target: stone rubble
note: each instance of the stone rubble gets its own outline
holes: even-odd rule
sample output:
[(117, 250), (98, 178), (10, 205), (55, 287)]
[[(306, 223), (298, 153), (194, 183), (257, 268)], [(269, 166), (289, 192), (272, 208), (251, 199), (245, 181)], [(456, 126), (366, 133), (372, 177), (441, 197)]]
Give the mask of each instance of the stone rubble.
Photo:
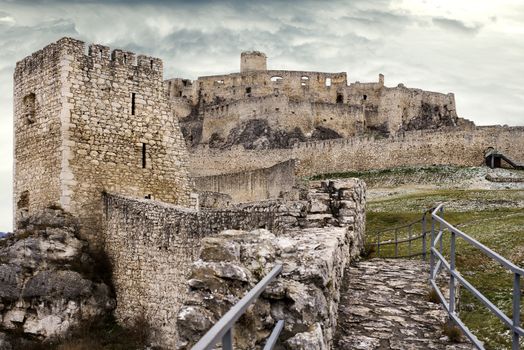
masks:
[(190, 289), (188, 297), (178, 314), (177, 325), (179, 336), (178, 349), (188, 349), (198, 341), (208, 329), (277, 264), (283, 264), (283, 271), (276, 280), (269, 285), (264, 293), (237, 323), (234, 330), (235, 349), (253, 349), (263, 344), (278, 320), (285, 319), (285, 325), (280, 337), (281, 342), (288, 349), (320, 350), (332, 348), (333, 336), (337, 322), (337, 308), (340, 297), (342, 276), (349, 261), (361, 252), (349, 246), (362, 232), (355, 232), (345, 227), (329, 227), (291, 230), (277, 236), (264, 229), (249, 232), (230, 230), (215, 236), (203, 238), (200, 259), (193, 264), (188, 284)]

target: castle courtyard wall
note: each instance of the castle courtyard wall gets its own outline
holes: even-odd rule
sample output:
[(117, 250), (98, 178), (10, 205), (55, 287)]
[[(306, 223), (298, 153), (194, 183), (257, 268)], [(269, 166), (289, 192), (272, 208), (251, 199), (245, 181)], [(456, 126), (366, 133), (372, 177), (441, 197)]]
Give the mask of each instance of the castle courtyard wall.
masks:
[(217, 175), (197, 177), (193, 178), (195, 187), (200, 192), (217, 192), (231, 196), (232, 203), (237, 203), (258, 201), (278, 198), (282, 193), (291, 191), (295, 183), (295, 160), (288, 160), (288, 161), (276, 164), (268, 168), (259, 169), (250, 171)]
[(268, 166), (291, 159), (299, 160), (296, 172), (298, 176), (310, 176), (319, 174), (378, 169), (404, 166), (433, 165), (481, 166), (484, 162), (484, 151), (489, 147), (493, 147), (519, 162), (524, 162), (524, 127), (488, 126), (466, 130), (414, 131), (402, 133), (395, 137), (376, 139), (372, 137), (360, 137), (300, 143), (291, 149), (245, 150), (240, 145), (227, 150), (215, 150), (207, 148), (197, 148), (191, 155), (189, 168), (192, 173), (212, 175), (238, 171), (247, 171)]

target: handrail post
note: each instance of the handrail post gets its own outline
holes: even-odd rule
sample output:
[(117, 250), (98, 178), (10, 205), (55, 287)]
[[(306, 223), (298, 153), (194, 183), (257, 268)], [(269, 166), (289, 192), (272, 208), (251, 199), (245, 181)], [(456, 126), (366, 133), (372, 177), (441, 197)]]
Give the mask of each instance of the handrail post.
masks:
[[(451, 232), (451, 236), (450, 259), (450, 269), (449, 292), (449, 314), (451, 315), (455, 313), (455, 296), (456, 292), (455, 279), (453, 272), (455, 272), (456, 266), (455, 252), (456, 250), (456, 234), (454, 230), (450, 230)], [(450, 320), (451, 323), (451, 317)]]
[(412, 236), (412, 225), (409, 225), (408, 230), (409, 230), (408, 235), (409, 240), (408, 245), (408, 255), (411, 256), (412, 250), (412, 244), (411, 240)]
[[(443, 235), (444, 237), (443, 233), (440, 237), (440, 243), (439, 241), (440, 250), (441, 255), (443, 252)], [(443, 229), (442, 228), (442, 223), (443, 222), (439, 221), (439, 233), (442, 233)], [(440, 215), (439, 215), (443, 220), (443, 206), (441, 206), (440, 211)]]
[(395, 238), (395, 258), (399, 257), (398, 256), (398, 231), (399, 230), (395, 229), (394, 240)]
[(232, 330), (231, 328), (223, 335), (222, 340), (222, 349), (225, 350), (233, 350), (233, 345)]
[(380, 258), (380, 232), (378, 232), (378, 236), (377, 249), (377, 257)]
[(520, 273), (514, 273), (513, 294), (513, 318), (512, 316), (513, 327), (512, 334), (513, 332), (512, 343), (512, 350), (520, 350), (519, 339), (519, 334), (516, 329), (516, 328), (520, 326), (520, 300), (521, 296)]
[(422, 223), (422, 258), (425, 262), (427, 258), (426, 256), (427, 252), (426, 241), (426, 218), (427, 212), (425, 212), (423, 216)]
[(431, 216), (432, 221), (431, 222), (431, 228), (430, 247), (430, 280), (432, 280), (434, 266), (435, 264), (435, 258), (433, 250), (435, 243), (435, 219)]

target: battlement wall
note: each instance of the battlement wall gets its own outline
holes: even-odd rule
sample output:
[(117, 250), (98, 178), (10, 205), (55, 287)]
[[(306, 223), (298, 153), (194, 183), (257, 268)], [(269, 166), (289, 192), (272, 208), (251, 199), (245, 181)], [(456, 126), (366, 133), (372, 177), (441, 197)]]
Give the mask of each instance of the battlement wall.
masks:
[(17, 62), (15, 70), (15, 78), (29, 75), (50, 60), (55, 59), (59, 59), (64, 54), (68, 55), (68, 58), (72, 60), (82, 60), (87, 64), (93, 65), (98, 64), (112, 68), (127, 68), (136, 72), (157, 73), (156, 77), (162, 80), (163, 68), (163, 63), (161, 59), (145, 55), (137, 55), (133, 52), (116, 49), (112, 50), (107, 46), (96, 44), (92, 44), (86, 47), (85, 43), (79, 40), (65, 37), (49, 45)]
[(226, 150), (215, 150), (204, 147), (197, 148), (191, 153), (190, 171), (196, 173), (214, 175), (226, 172), (244, 171), (267, 167), (291, 159), (298, 159), (297, 176), (310, 176), (319, 174), (389, 168), (403, 166), (428, 165), (439, 165), (478, 166), (484, 163), (484, 150), (489, 147), (495, 147), (517, 161), (523, 162), (524, 146), (524, 127), (490, 126), (464, 130), (451, 129), (438, 131), (423, 130), (407, 132), (388, 138), (360, 137), (299, 143), (293, 149), (246, 150), (239, 146)]
[(309, 99), (316, 101), (335, 101), (337, 90), (347, 86), (347, 76), (345, 72), (336, 73), (301, 71), (269, 70), (257, 70), (238, 73), (200, 77), (195, 81), (191, 82), (191, 86), (178, 83), (184, 79), (171, 79), (171, 95), (179, 97), (185, 96), (195, 104), (201, 101), (205, 104), (242, 99), (248, 97), (257, 97), (284, 94), (289, 97)]

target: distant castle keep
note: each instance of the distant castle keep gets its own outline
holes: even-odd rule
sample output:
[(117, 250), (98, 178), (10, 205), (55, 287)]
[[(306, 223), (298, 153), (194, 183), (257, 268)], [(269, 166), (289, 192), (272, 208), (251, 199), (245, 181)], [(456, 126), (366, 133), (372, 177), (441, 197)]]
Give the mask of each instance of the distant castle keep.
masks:
[(248, 149), (289, 148), (298, 142), (348, 137), (362, 135), (375, 135), (386, 137), (405, 131), (449, 127), (466, 127), (474, 124), (457, 116), (454, 95), (407, 88), (401, 84), (393, 88), (384, 87), (384, 76), (380, 73), (378, 83), (352, 83), (348, 85), (346, 73), (328, 73), (300, 71), (267, 70), (266, 57), (262, 52), (242, 52), (239, 73), (201, 77), (194, 81), (176, 78), (167, 81), (170, 98), (173, 102), (175, 114), (180, 120), (182, 131), (188, 143), (193, 146), (200, 144), (207, 145), (211, 148), (223, 148), (238, 144)]

